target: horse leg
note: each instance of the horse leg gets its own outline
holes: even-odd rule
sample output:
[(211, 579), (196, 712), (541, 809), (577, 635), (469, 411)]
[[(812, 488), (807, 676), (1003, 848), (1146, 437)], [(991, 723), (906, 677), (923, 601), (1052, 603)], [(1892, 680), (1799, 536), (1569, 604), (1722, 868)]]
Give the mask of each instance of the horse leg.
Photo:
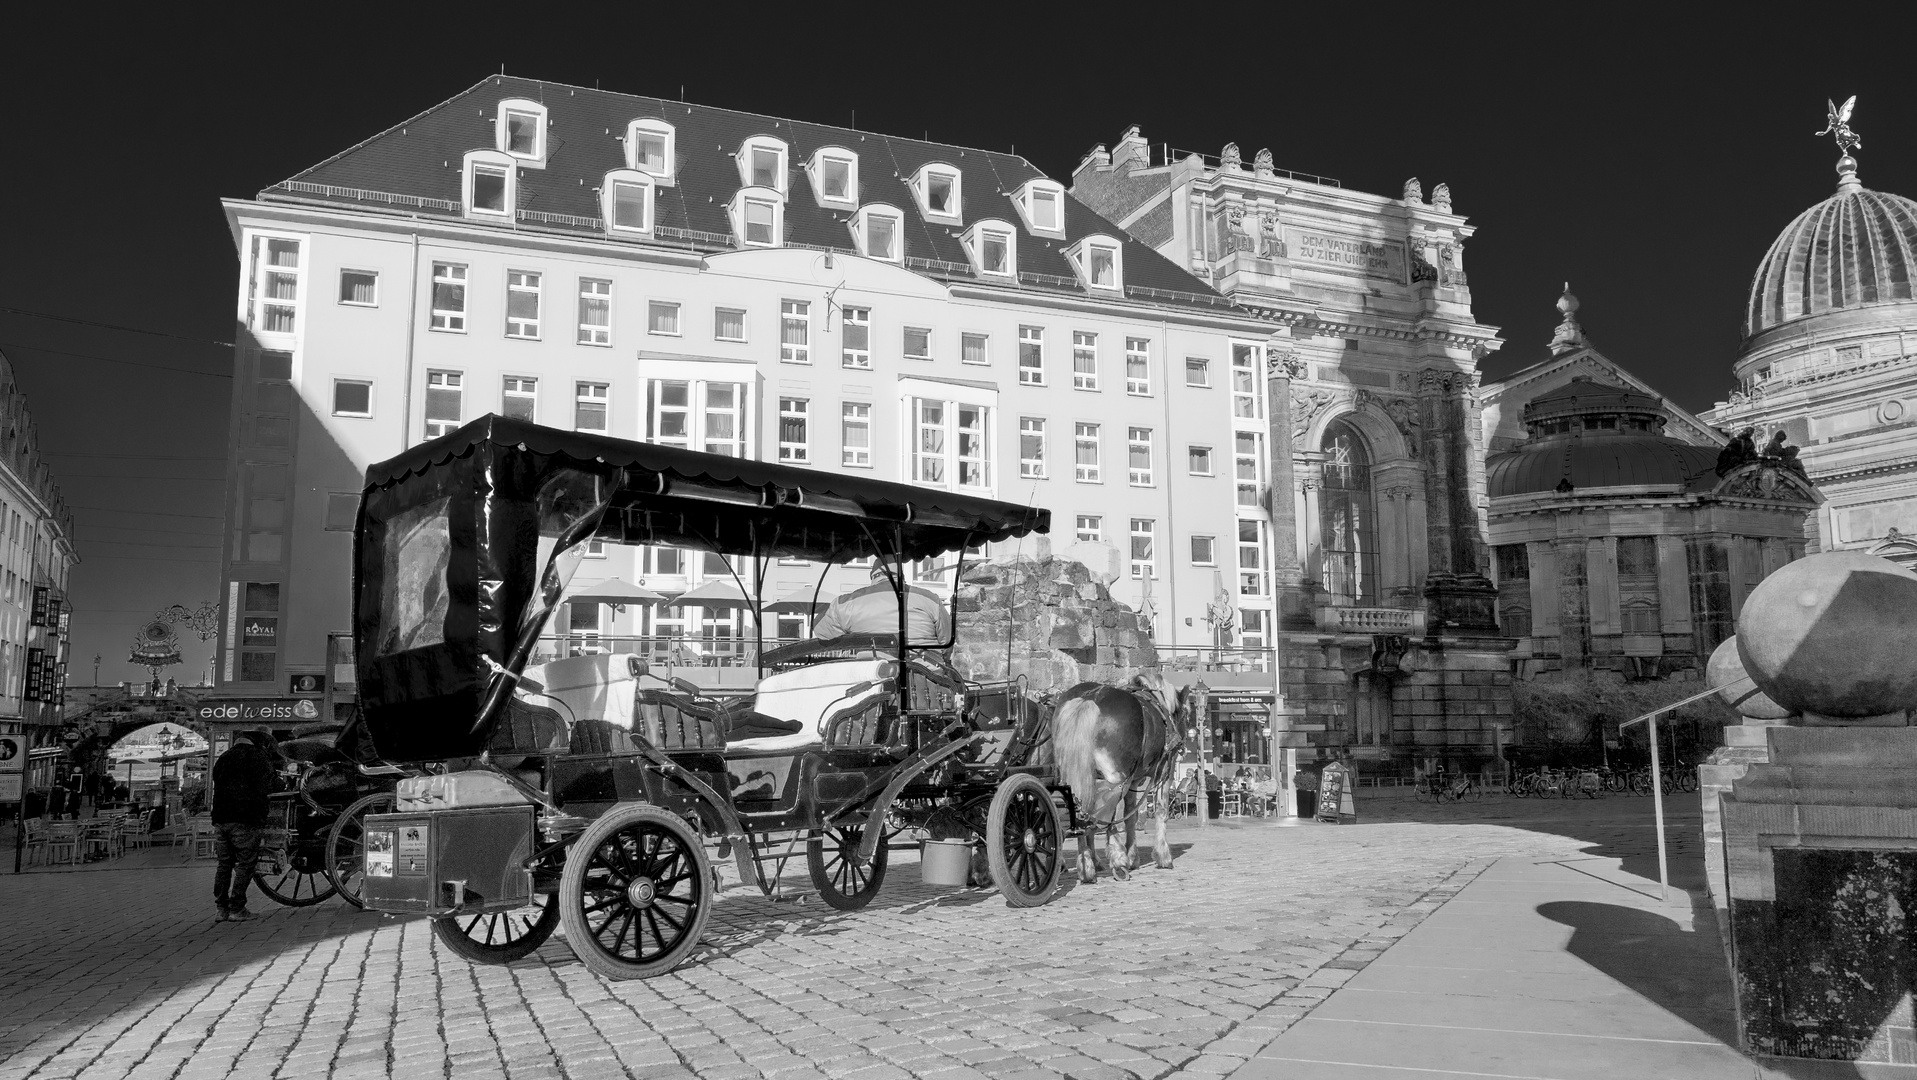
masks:
[(1096, 824), (1087, 817), (1079, 827), (1077, 845), (1077, 859), (1081, 884), (1095, 884), (1097, 877), (1097, 867), (1094, 855)]
[(1155, 802), (1154, 819), (1155, 826), (1154, 843), (1154, 862), (1159, 869), (1171, 869), (1173, 865), (1171, 850), (1166, 839), (1166, 825), (1168, 817), (1167, 800), (1171, 794), (1170, 784), (1160, 786)]
[[(1108, 832), (1108, 849), (1113, 875), (1118, 881), (1128, 880), (1134, 863), (1135, 827), (1134, 816), (1136, 811), (1134, 795), (1128, 786), (1123, 796), (1123, 823), (1114, 821)], [(1124, 843), (1122, 849), (1118, 842), (1122, 833)]]

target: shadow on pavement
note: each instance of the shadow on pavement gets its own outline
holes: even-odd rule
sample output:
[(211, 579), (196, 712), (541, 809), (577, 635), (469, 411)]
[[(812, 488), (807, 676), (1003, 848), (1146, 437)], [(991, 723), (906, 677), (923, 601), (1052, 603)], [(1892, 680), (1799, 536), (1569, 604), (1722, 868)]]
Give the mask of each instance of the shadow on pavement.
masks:
[[(1538, 913), (1573, 930), (1565, 950), (1655, 1004), (1727, 1045), (1736, 1046), (1738, 1038), (1729, 983), (1721, 975), (1722, 962), (1714, 924), (1700, 924), (1698, 932), (1690, 932), (1668, 917), (1642, 909), (1606, 904), (1567, 901), (1539, 904)], [(1699, 979), (1700, 973), (1718, 977)]]

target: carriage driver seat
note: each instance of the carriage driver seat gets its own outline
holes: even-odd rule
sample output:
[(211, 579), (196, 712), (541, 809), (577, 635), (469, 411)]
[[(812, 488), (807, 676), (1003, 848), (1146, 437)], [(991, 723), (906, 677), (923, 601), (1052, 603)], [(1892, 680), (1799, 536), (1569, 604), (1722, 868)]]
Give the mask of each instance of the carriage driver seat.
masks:
[(801, 726), (797, 732), (731, 741), (726, 745), (726, 755), (786, 753), (823, 745), (823, 723), (838, 714), (859, 710), (893, 692), (897, 667), (896, 660), (843, 660), (810, 665), (768, 675), (760, 681), (752, 710), (769, 717), (796, 722)]

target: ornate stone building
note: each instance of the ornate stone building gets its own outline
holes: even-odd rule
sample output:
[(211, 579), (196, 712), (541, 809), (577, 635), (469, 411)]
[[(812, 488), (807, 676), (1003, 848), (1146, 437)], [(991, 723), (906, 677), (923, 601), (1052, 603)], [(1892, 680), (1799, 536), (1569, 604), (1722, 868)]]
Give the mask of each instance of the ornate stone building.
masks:
[(1917, 345), (1917, 298), (1912, 295), (1912, 275), (1917, 269), (1917, 201), (1862, 187), (1855, 160), (1847, 153), (1839, 160), (1837, 192), (1796, 217), (1779, 235), (1755, 274), (1747, 307), (1744, 344), (1734, 365), (1738, 388), (1703, 415), (1707, 422), (1728, 430), (1756, 427), (1760, 444), (1779, 431), (1799, 447), (1809, 476), (1826, 498), (1807, 533), (1818, 549), (1874, 550), (1908, 564), (1917, 561), (1917, 547), (1906, 540), (1917, 528), (1917, 368), (1910, 362)]
[[(1489, 580), (1477, 362), (1501, 343), (1494, 328), (1475, 321), (1461, 250), (1474, 232), (1440, 183), (1427, 201), (1416, 179), (1396, 198), (1349, 190), (1334, 180), (1278, 170), (1265, 150), (1246, 163), (1234, 143), (1217, 158), (1166, 149), (1156, 154), (1135, 127), (1110, 149), (1100, 145), (1074, 170), (1072, 194), (1272, 325), (1261, 416), (1250, 371), (1233, 370), (1234, 390), (1245, 397), (1232, 422), (1240, 476), (1256, 482), (1240, 495), (1241, 536), (1269, 531), (1272, 591), (1268, 599), (1244, 590), (1264, 569), (1240, 563), (1236, 601), (1245, 627), (1276, 622), (1286, 703), (1283, 743), (1318, 757), (1338, 750), (1397, 767), (1443, 757), (1462, 767), (1490, 759), (1510, 712), (1508, 648), (1495, 623), (1495, 589)], [(1264, 557), (1259, 547), (1244, 545), (1240, 558)]]

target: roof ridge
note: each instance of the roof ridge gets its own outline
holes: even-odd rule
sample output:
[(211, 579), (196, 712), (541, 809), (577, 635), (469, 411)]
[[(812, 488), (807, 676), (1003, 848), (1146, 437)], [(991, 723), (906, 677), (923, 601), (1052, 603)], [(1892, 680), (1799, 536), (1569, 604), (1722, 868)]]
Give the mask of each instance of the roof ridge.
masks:
[(420, 119), (444, 108), (483, 85), (486, 79), (482, 78), (479, 82), (455, 94), (332, 155), (299, 171), (268, 187), (276, 187), (311, 173), (358, 150), (396, 130), (405, 128)]

